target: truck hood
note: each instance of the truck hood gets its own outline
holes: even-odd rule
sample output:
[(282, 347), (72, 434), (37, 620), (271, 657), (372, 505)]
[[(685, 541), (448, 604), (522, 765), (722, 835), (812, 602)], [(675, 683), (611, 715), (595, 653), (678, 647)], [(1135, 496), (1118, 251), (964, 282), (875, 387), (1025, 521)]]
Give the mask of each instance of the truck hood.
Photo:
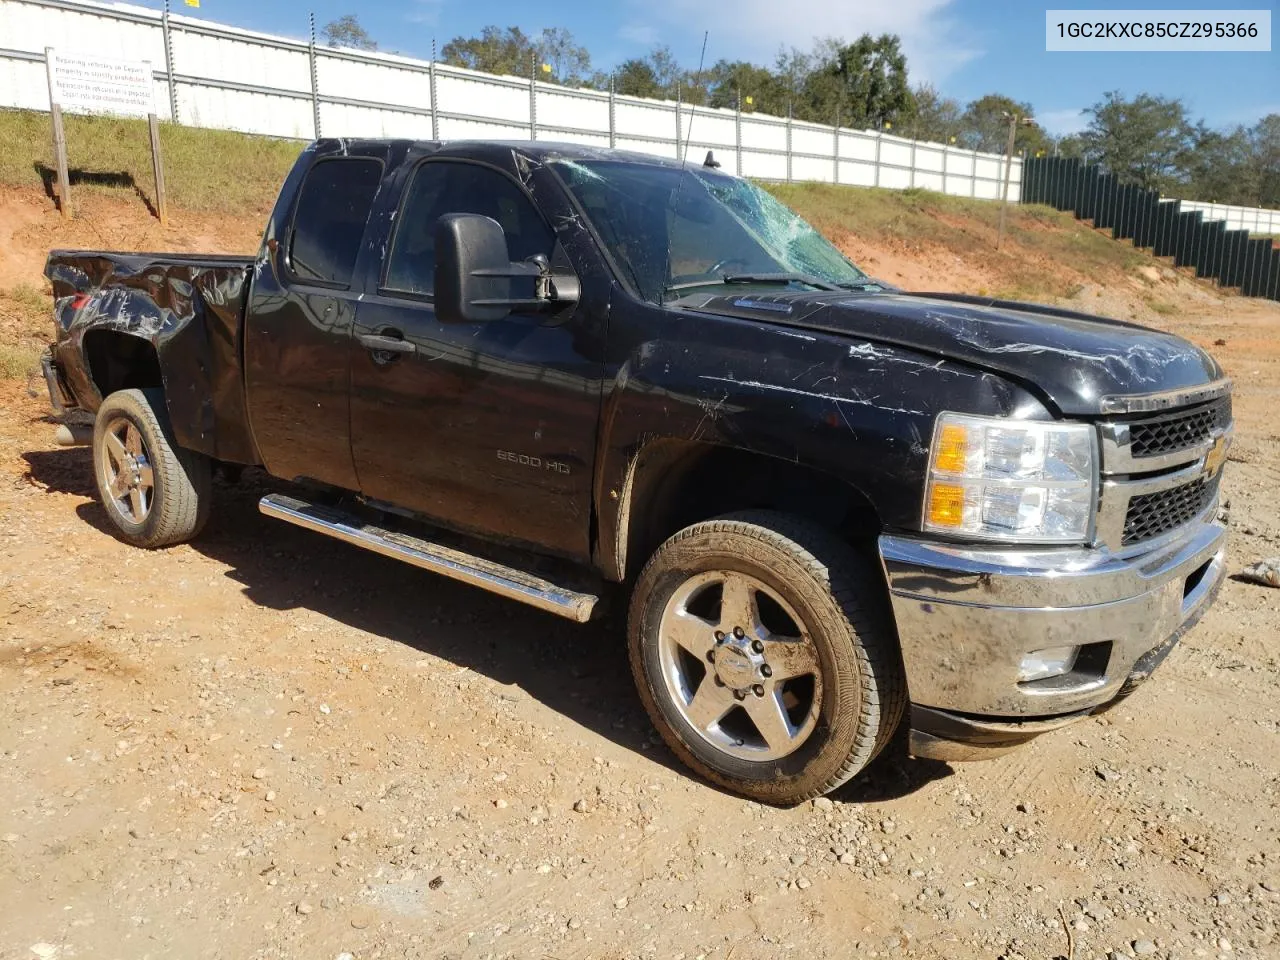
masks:
[(1107, 411), (1102, 399), (1198, 388), (1223, 377), (1221, 369), (1208, 354), (1183, 339), (1132, 324), (1046, 306), (951, 294), (867, 293), (744, 293), (737, 295), (698, 295), (684, 299), (680, 305), (702, 311), (900, 346), (978, 367), (1014, 380), (1039, 395), (1062, 415), (1096, 415)]

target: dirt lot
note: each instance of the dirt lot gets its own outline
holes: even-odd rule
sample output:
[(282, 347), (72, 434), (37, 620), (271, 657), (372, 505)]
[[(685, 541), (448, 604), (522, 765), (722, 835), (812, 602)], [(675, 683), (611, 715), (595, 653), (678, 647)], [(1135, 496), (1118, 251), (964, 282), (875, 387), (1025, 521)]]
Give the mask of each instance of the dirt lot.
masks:
[[(889, 757), (831, 801), (781, 811), (741, 801), (687, 777), (652, 734), (631, 687), (616, 625), (575, 626), (257, 515), (264, 478), (218, 488), (209, 530), (194, 544), (148, 554), (114, 540), (93, 494), (88, 452), (55, 448), (40, 385), (0, 384), (0, 804), (0, 958), (286, 957), (577, 958), (1097, 958), (1112, 952), (1160, 957), (1280, 958), (1280, 591), (1235, 582), (1154, 679), (1117, 710), (989, 763), (953, 767)], [(1280, 307), (1212, 293), (1157, 270), (1078, 291), (1081, 304), (1175, 329), (1214, 350), (1236, 379), (1238, 439), (1227, 475), (1233, 570), (1280, 551)], [(115, 236), (105, 218), (64, 228), (39, 210), (17, 227), (12, 197), (0, 204), (6, 282), (37, 283), (42, 247)], [(876, 268), (956, 287), (982, 282), (969, 263), (951, 272), (882, 248)], [(203, 237), (149, 228), (126, 234), (140, 245), (192, 247)], [(249, 226), (209, 235), (234, 247)], [(1152, 289), (1177, 312), (1149, 310)]]

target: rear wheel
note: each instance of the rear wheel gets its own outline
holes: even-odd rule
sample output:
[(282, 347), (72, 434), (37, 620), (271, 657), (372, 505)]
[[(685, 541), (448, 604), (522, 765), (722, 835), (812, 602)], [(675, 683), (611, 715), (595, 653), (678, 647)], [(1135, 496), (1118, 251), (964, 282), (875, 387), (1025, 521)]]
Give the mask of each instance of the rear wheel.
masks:
[(196, 535), (207, 520), (211, 489), (211, 466), (208, 457), (179, 447), (173, 439), (161, 390), (127, 389), (110, 394), (99, 409), (95, 423), (93, 447), (95, 477), (101, 499), (109, 517), (124, 540), (141, 547), (158, 547), (184, 541)]
[(662, 736), (684, 762), (711, 781), (752, 798), (774, 803), (794, 803), (829, 792), (861, 771), (887, 743), (901, 718), (906, 695), (905, 680), (876, 568), (842, 542), (814, 524), (782, 514), (756, 510), (694, 525), (673, 536), (654, 554), (638, 580), (631, 608), (629, 639), (632, 668), (645, 706)]

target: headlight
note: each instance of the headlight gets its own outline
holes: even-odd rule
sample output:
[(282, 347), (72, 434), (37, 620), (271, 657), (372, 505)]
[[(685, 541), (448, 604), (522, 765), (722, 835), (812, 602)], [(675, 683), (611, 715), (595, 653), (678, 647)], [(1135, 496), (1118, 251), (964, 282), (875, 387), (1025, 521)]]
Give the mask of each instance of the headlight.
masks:
[(1001, 541), (1084, 542), (1090, 538), (1097, 489), (1094, 429), (1091, 425), (1002, 419), (942, 413), (935, 424), (924, 510), (924, 530)]

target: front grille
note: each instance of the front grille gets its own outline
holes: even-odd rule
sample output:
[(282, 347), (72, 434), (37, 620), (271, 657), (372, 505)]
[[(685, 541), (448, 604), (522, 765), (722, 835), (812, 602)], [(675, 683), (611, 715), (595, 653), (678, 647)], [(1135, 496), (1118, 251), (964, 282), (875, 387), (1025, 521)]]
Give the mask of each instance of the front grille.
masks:
[(1219, 473), (1213, 476), (1203, 475), (1188, 483), (1164, 491), (1134, 496), (1128, 502), (1121, 544), (1126, 546), (1150, 540), (1193, 520), (1209, 506), (1217, 492)]
[(1231, 401), (1228, 395), (1206, 405), (1143, 421), (1133, 422), (1130, 426), (1130, 455), (1135, 458), (1151, 457), (1195, 446), (1210, 438), (1215, 431), (1225, 429), (1231, 422)]

